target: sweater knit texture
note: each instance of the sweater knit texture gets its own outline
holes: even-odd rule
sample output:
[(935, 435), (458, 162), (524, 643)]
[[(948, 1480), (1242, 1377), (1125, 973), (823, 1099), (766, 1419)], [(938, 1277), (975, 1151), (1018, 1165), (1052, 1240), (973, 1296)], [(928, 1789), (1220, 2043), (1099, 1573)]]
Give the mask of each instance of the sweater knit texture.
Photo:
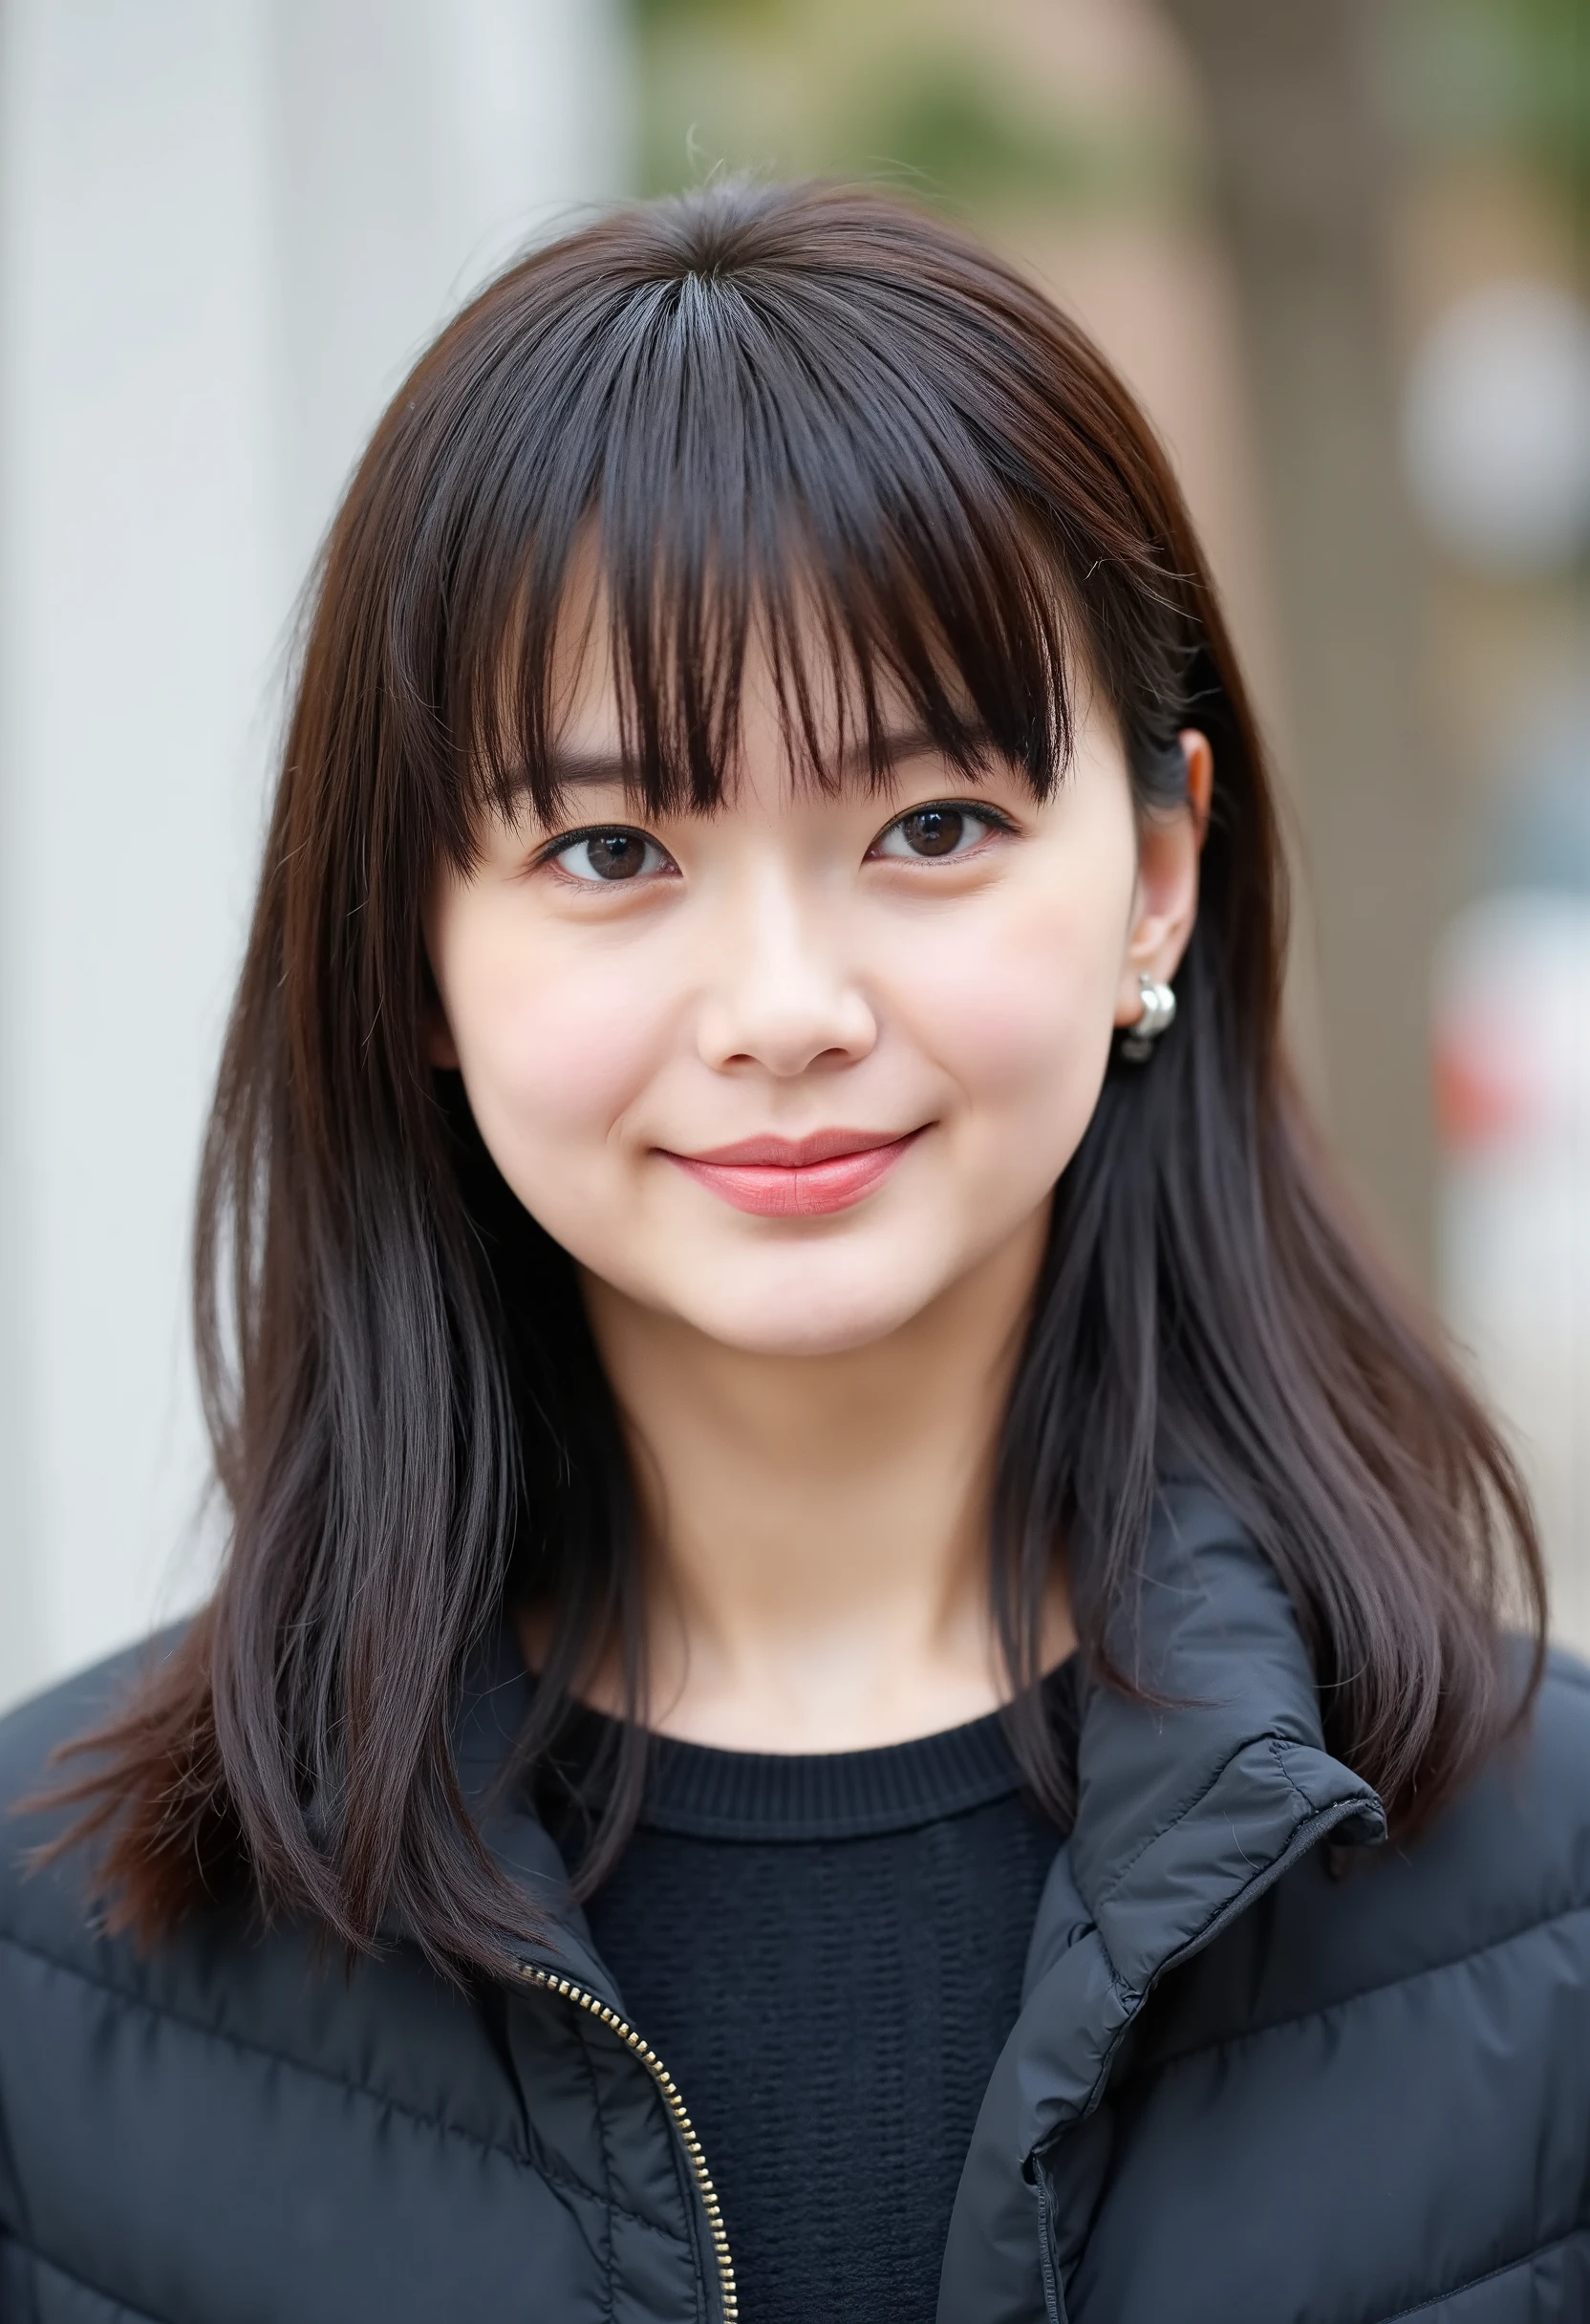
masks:
[[(671, 2071), (689, 2109), (721, 2204), (747, 2324), (815, 2324), (865, 2316), (872, 2324), (932, 2324), (949, 2218), (979, 2103), (1020, 2007), (1025, 1956), (1042, 1886), (1062, 1836), (1026, 1795), (999, 1718), (996, 1716), (888, 1748), (813, 1756), (744, 1754), (653, 1737), (641, 1819), (614, 1870), (586, 1907), (592, 1936), (632, 2019)], [(574, 1780), (601, 1755), (604, 1720), (583, 1712), (561, 1757)], [(1064, 1723), (1071, 1691), (1064, 1670), (1046, 1684), (1055, 1717)]]

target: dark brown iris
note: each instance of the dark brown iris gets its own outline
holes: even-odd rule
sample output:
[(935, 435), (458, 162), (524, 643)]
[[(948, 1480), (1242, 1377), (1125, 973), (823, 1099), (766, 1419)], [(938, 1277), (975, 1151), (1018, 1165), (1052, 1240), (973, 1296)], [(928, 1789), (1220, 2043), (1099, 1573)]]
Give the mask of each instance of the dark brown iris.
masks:
[(899, 827), (910, 849), (917, 854), (930, 857), (946, 855), (954, 851), (964, 834), (966, 816), (953, 807), (932, 807), (917, 810), (904, 817)]
[(588, 862), (598, 877), (605, 880), (621, 880), (633, 877), (641, 870), (645, 859), (646, 842), (640, 835), (630, 831), (616, 830), (593, 835), (585, 844)]

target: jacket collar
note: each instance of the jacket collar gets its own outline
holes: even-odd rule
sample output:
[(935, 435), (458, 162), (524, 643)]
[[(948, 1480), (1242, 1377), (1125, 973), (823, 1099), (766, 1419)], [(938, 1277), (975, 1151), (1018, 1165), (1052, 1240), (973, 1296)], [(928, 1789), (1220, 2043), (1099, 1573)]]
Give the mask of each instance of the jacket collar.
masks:
[[(1166, 1485), (1145, 1550), (1134, 1669), (1151, 1702), (1134, 1701), (1083, 1675), (1076, 1821), (1046, 1880), (1029, 1949), (1021, 2015), (998, 2062), (979, 2114), (953, 2214), (942, 2280), (938, 2324), (1022, 2324), (1064, 2317), (1063, 2279), (1085, 2234), (1108, 2146), (1098, 2106), (1122, 2041), (1158, 1978), (1201, 1948), (1328, 1833), (1359, 1845), (1384, 1838), (1385, 1814), (1372, 1789), (1324, 1751), (1316, 1685), (1294, 1612), (1279, 1582), (1250, 1538), (1212, 1495), (1192, 1485)], [(595, 1948), (556, 1844), (530, 1810), (504, 1795), (500, 1778), (529, 1706), (530, 1684), (510, 1624), (488, 1638), (466, 1687), (456, 1731), (456, 1765), (488, 1847), (546, 1917), (543, 1942), (517, 1947), (526, 1965), (579, 1985), (622, 2016), (621, 1999)]]
[(1123, 2038), (1158, 1978), (1208, 1943), (1327, 1833), (1362, 1845), (1384, 1838), (1385, 1815), (1373, 1790), (1324, 1751), (1315, 1682), (1292, 1606), (1267, 1561), (1215, 1498), (1194, 1486), (1165, 1488), (1145, 1555), (1135, 1671), (1155, 1703), (1136, 1702), (1085, 1678), (1078, 1760), (1078, 1814), (1042, 1896), (1027, 1963), (1022, 2012), (997, 2066), (980, 2112), (951, 2222), (938, 2324), (1010, 2324), (1064, 2314), (1062, 2281), (1087, 2230), (1107, 2141), (1085, 2134)]
[(483, 1641), (467, 1676), (454, 1728), (454, 1760), (462, 1789), (482, 1838), (501, 1869), (533, 1904), (543, 1926), (539, 1942), (516, 1942), (512, 1949), (523, 1966), (574, 1983), (622, 2015), (616, 1985), (596, 1951), (583, 1909), (573, 1897), (568, 1868), (554, 1840), (526, 1802), (505, 1789), (503, 1777), (530, 1709), (532, 1686), (511, 1620), (505, 1614)]

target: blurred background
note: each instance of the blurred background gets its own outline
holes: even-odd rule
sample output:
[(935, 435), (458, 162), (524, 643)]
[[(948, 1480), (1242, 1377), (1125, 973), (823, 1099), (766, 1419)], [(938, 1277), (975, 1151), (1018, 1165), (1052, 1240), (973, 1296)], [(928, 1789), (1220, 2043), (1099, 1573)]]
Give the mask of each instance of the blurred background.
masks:
[(185, 1330), (188, 1207), (205, 1104), (253, 875), (298, 592), (341, 484), (382, 403), (434, 327), (507, 254), (599, 200), (695, 183), (722, 168), (857, 174), (905, 186), (978, 226), (1082, 317), (1135, 386), (1170, 445), (1207, 539), (1290, 800), (1299, 892), (1294, 1041), (1376, 1231), (1406, 1272), (1434, 1292), (1513, 1433), (1541, 1503), (1562, 1635), (1590, 1648), (1590, 4), (1586, 0), (11, 0), (0, 3), (0, 1702), (170, 1617), (202, 1591), (216, 1544)]

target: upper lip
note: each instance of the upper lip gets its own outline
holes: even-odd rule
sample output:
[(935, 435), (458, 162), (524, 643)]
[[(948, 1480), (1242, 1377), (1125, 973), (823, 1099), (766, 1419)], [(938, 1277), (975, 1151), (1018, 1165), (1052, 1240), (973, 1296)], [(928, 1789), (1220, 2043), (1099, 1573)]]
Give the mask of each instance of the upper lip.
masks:
[(680, 1157), (708, 1164), (773, 1167), (790, 1169), (807, 1167), (895, 1144), (915, 1131), (832, 1129), (819, 1130), (798, 1139), (777, 1136), (754, 1137), (698, 1152), (684, 1154)]

